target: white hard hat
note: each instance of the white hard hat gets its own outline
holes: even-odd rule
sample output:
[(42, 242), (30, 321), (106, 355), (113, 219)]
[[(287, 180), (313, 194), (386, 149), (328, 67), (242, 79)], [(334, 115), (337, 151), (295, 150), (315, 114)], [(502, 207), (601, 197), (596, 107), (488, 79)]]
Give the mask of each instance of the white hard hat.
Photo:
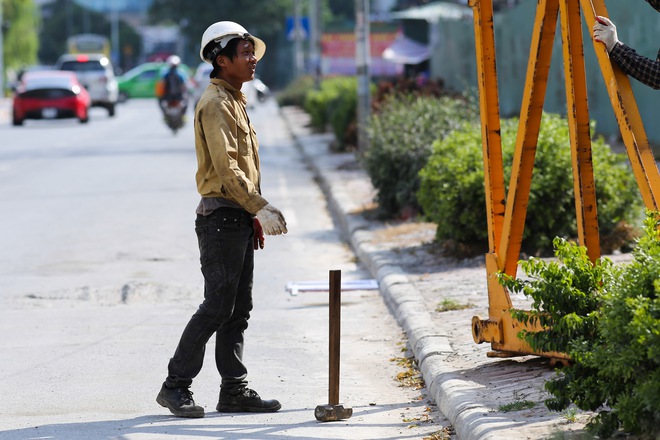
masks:
[(229, 21), (220, 21), (209, 26), (203, 34), (201, 41), (200, 54), (200, 58), (209, 64), (213, 61), (206, 58), (203, 52), (205, 48), (211, 41), (215, 41), (222, 48), (226, 47), (227, 43), (234, 38), (249, 38), (254, 42), (255, 54), (256, 59), (259, 60), (263, 57), (266, 47), (265, 43), (260, 39), (248, 33), (246, 29), (237, 23)]
[(178, 66), (181, 62), (180, 57), (179, 57), (176, 55), (172, 55), (168, 57), (166, 61), (169, 66)]

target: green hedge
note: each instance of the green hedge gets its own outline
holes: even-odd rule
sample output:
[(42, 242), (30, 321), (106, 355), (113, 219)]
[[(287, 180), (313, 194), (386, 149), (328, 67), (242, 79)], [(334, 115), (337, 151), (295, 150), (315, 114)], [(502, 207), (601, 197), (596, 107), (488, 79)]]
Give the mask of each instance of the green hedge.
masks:
[[(480, 124), (468, 123), (434, 144), (434, 150), (426, 166), (421, 172), (421, 185), (418, 197), (426, 216), (437, 225), (436, 237), (440, 241), (451, 241), (472, 252), (484, 252), (487, 248), (487, 228), (481, 134)], [(560, 116), (544, 113), (539, 136), (523, 241), (523, 251), (531, 255), (551, 255), (553, 238), (557, 236), (569, 238), (577, 237), (577, 233), (568, 122)], [(643, 210), (636, 182), (624, 155), (614, 154), (601, 137), (592, 141), (592, 149), (602, 250), (608, 253), (629, 243), (634, 237), (634, 226), (640, 224)], [(510, 176), (518, 124), (516, 119), (502, 121), (502, 150), (506, 185)]]
[(305, 97), (304, 110), (311, 116), (311, 124), (314, 129), (322, 133), (331, 127), (337, 142), (336, 149), (342, 151), (354, 148), (356, 143), (356, 132), (355, 128), (357, 97), (357, 77), (334, 77), (323, 80), (319, 90), (310, 90)]
[(302, 108), (304, 105), (305, 99), (307, 95), (315, 86), (315, 79), (311, 76), (301, 76), (292, 82), (283, 90), (277, 93), (276, 97), (277, 101), (280, 106), (297, 106)]
[(554, 242), (557, 261), (546, 261), (533, 258), (522, 263), (522, 268), (529, 279), (523, 280), (500, 275), (500, 281), (510, 292), (521, 292), (533, 298), (532, 311), (512, 310), (512, 316), (522, 322), (541, 323), (546, 329), (538, 332), (522, 332), (518, 335), (538, 351), (558, 351), (568, 354), (574, 363), (557, 372), (557, 376), (544, 384), (552, 397), (546, 400), (546, 406), (552, 411), (563, 411), (572, 403), (581, 409), (597, 412), (586, 428), (601, 438), (609, 437), (621, 429), (629, 433), (640, 434), (649, 439), (660, 437), (660, 294), (660, 225), (658, 213), (649, 213), (645, 223), (645, 234), (633, 251), (633, 263), (616, 266), (606, 258), (599, 259), (595, 265), (591, 263), (584, 248), (558, 238)]
[(421, 96), (416, 94), (396, 94), (385, 97), (379, 105), (379, 111), (372, 116), (370, 123), (370, 147), (362, 159), (363, 165), (377, 191), (377, 201), (381, 215), (385, 217), (408, 216), (414, 215), (421, 209), (416, 197), (420, 182), (419, 172), (426, 164), (431, 154), (434, 142), (461, 125), (466, 120), (475, 120), (477, 116), (476, 106), (463, 99), (444, 97)]

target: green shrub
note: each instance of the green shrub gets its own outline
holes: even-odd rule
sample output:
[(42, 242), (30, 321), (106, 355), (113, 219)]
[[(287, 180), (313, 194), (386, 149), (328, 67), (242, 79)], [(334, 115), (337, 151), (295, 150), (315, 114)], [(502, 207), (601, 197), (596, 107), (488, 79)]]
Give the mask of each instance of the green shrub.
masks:
[(319, 90), (310, 90), (305, 97), (304, 108), (311, 118), (311, 126), (316, 130), (322, 132), (331, 127), (337, 142), (335, 149), (343, 151), (355, 146), (356, 142), (356, 132), (355, 128), (357, 95), (357, 79), (353, 77), (335, 77), (324, 79)]
[[(432, 156), (421, 173), (421, 184), (418, 198), (427, 217), (437, 224), (436, 238), (440, 241), (451, 241), (459, 243), (465, 248), (480, 252), (487, 249), (487, 222), (485, 214), (485, 200), (481, 130), (477, 123), (465, 125), (434, 144)], [(577, 233), (568, 122), (560, 116), (544, 113), (539, 135), (523, 240), (523, 251), (533, 255), (551, 255), (552, 241), (555, 236), (574, 238)], [(637, 186), (624, 155), (614, 154), (601, 137), (592, 141), (592, 151), (602, 251), (608, 253), (629, 243), (634, 239), (634, 226), (640, 223), (642, 205)], [(510, 177), (518, 125), (516, 119), (502, 120), (502, 151), (506, 186)]]
[(522, 322), (537, 321), (546, 326), (545, 330), (538, 332), (521, 332), (520, 337), (528, 342), (534, 349), (542, 351), (560, 351), (568, 354), (574, 362), (557, 373), (556, 377), (544, 384), (552, 397), (545, 402), (548, 408), (555, 411), (565, 410), (572, 402), (580, 409), (597, 412), (588, 425), (589, 430), (602, 438), (609, 437), (620, 429), (630, 433), (645, 435), (655, 439), (660, 433), (660, 295), (660, 225), (658, 213), (648, 214), (645, 224), (645, 233), (634, 250), (634, 261), (617, 267), (604, 257), (592, 265), (587, 256), (586, 249), (559, 239), (555, 240), (555, 254), (559, 262), (549, 262), (533, 259), (522, 263), (523, 270), (531, 278), (525, 281), (501, 275), (500, 282), (512, 292), (522, 292), (534, 299), (531, 312), (512, 311), (512, 316)]
[(314, 89), (315, 85), (315, 79), (311, 76), (301, 76), (292, 82), (283, 90), (277, 94), (277, 101), (280, 106), (297, 106), (302, 108), (305, 102), (305, 98), (310, 91)]
[(361, 160), (377, 192), (377, 201), (381, 214), (387, 217), (395, 217), (407, 213), (411, 215), (421, 210), (416, 195), (420, 181), (419, 172), (426, 164), (431, 153), (433, 142), (437, 139), (441, 139), (465, 120), (475, 120), (477, 113), (476, 108), (463, 100), (446, 97), (434, 97), (411, 94), (397, 94), (386, 97), (380, 104), (378, 113), (372, 116), (370, 124), (370, 147)]
[(327, 107), (328, 102), (336, 96), (330, 94), (335, 90), (328, 90), (327, 85), (324, 90), (323, 86), (320, 90), (313, 89), (308, 91), (303, 102), (303, 108), (310, 116), (310, 126), (319, 132), (323, 132), (327, 129), (329, 118)]
[(547, 328), (540, 332), (522, 331), (520, 335), (534, 350), (570, 353), (572, 343), (577, 340), (591, 340), (595, 339), (598, 316), (597, 312), (602, 302), (603, 281), (613, 269), (611, 261), (603, 257), (593, 265), (587, 255), (586, 248), (578, 246), (561, 238), (555, 238), (554, 243), (556, 261), (547, 261), (533, 257), (521, 263), (521, 268), (529, 279), (515, 279), (504, 274), (499, 274), (499, 279), (502, 285), (512, 292), (525, 294), (533, 299), (532, 308), (529, 312), (514, 309), (510, 312), (514, 318), (523, 323), (539, 324)]
[(335, 149), (341, 151), (349, 150), (355, 148), (357, 144), (357, 81), (352, 81), (344, 84), (345, 87), (331, 103), (331, 111), (329, 121), (337, 142)]

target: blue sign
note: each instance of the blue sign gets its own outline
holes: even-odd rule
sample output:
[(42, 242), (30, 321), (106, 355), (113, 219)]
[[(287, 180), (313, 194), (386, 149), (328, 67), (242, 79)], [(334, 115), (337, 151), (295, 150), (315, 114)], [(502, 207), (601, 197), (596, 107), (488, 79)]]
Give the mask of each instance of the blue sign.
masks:
[[(299, 40), (305, 40), (309, 38), (310, 32), (310, 24), (309, 17), (303, 16), (299, 18), (299, 31), (300, 35), (297, 36)], [(287, 39), (291, 41), (296, 40), (296, 34), (295, 17), (289, 15), (286, 20), (286, 31)]]

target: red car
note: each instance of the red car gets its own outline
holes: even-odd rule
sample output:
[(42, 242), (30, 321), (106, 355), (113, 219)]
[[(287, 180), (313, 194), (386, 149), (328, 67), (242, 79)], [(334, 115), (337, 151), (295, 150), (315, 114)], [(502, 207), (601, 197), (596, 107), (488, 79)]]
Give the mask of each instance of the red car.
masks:
[(87, 91), (79, 82), (74, 72), (65, 71), (37, 71), (25, 73), (16, 89), (13, 101), (13, 126), (21, 126), (25, 119), (40, 119), (77, 118), (82, 123), (88, 122), (91, 100)]

